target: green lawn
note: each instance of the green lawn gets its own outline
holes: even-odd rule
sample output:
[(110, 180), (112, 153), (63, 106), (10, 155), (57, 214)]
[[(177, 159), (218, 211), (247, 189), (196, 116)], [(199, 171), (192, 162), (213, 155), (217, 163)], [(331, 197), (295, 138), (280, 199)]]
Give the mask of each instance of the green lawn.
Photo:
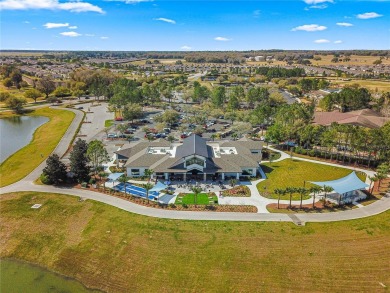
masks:
[[(189, 194), (179, 194), (176, 199), (175, 204), (182, 204), (193, 205), (195, 204), (195, 200), (194, 195), (193, 193)], [(211, 200), (214, 204), (218, 200), (217, 196), (213, 195), (211, 197), (213, 198), (209, 198), (209, 194), (205, 193), (202, 193), (198, 195), (197, 200), (197, 204), (200, 205), (209, 205)]]
[[(16, 194), (3, 194), (0, 198), (0, 259), (9, 257), (35, 263), (57, 272), (77, 279), (87, 286), (101, 289), (107, 292), (389, 292), (381, 284), (390, 288), (390, 211), (368, 218), (350, 221), (326, 223), (308, 223), (302, 227), (282, 222), (239, 222), (175, 220), (141, 216), (90, 200), (82, 201), (75, 197), (56, 194), (27, 192)], [(39, 210), (30, 209), (35, 202), (43, 205)]]
[(114, 123), (115, 122), (111, 119), (109, 120), (105, 120), (105, 127), (111, 127)]
[[(73, 120), (75, 115), (72, 111), (52, 109), (46, 107), (38, 109), (27, 115), (36, 116), (45, 116), (49, 118), (49, 122), (45, 123), (36, 130), (34, 134), (33, 139), (29, 144), (18, 151), (0, 165), (0, 188), (18, 181), (23, 178), (35, 169), (40, 163), (46, 159), (48, 155), (52, 152), (59, 142)], [(0, 117), (5, 117), (10, 115), (8, 111), (0, 116)]]
[[(272, 192), (277, 188), (285, 189), (287, 187), (304, 187), (304, 181), (325, 181), (338, 179), (351, 173), (353, 171), (351, 170), (339, 167), (335, 167), (297, 160), (287, 159), (279, 162), (261, 164), (262, 169), (266, 173), (267, 179), (259, 183), (257, 187), (260, 193), (266, 197), (277, 198), (277, 196)], [(301, 199), (299, 194), (293, 194), (293, 200)], [(365, 181), (365, 174), (358, 173), (359, 178)], [(311, 188), (312, 184), (306, 182), (306, 188)], [(289, 195), (285, 195), (282, 199), (289, 199)]]

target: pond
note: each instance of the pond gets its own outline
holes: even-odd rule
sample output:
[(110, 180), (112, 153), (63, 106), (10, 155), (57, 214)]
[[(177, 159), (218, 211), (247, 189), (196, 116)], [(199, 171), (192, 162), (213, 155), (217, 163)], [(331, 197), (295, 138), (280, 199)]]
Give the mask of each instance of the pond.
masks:
[(1, 279), (0, 292), (4, 293), (19, 292), (39, 293), (46, 292), (51, 292), (55, 293), (59, 292), (64, 293), (68, 292), (71, 293), (81, 293), (100, 292), (102, 291), (91, 290), (86, 288), (79, 282), (69, 278), (64, 277), (36, 266), (14, 260), (2, 259), (0, 262), (0, 271)]
[(28, 144), (29, 144), (33, 137), (35, 130), (40, 126), (49, 121), (48, 117), (38, 116), (17, 116), (13, 117), (0, 119), (0, 132), (1, 136), (0, 143), (0, 164), (4, 161), (11, 155)]

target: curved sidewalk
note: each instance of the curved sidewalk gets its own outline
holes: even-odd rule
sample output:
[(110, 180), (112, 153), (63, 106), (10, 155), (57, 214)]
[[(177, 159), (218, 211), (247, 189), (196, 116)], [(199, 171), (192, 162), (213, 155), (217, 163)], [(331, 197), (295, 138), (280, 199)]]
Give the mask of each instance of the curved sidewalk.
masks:
[[(31, 173), (23, 179), (13, 184), (0, 189), (0, 193), (5, 193), (23, 191), (30, 191), (54, 193), (77, 196), (101, 202), (136, 214), (153, 217), (172, 219), (195, 220), (210, 220), (233, 221), (274, 221), (295, 222), (299, 221), (306, 222), (327, 222), (356, 219), (375, 215), (390, 209), (390, 198), (385, 198), (367, 206), (361, 208), (348, 211), (319, 214), (300, 214), (264, 213), (239, 213), (217, 212), (203, 212), (181, 211), (158, 209), (143, 206), (127, 201), (123, 199), (92, 191), (72, 188), (57, 187), (44, 185), (36, 185), (32, 182), (40, 175), (45, 164), (45, 162), (40, 165)], [(79, 111), (71, 109), (66, 109), (76, 113), (76, 117), (72, 122), (64, 136), (54, 151), (61, 155), (65, 153), (78, 127), (82, 120), (83, 114)], [(277, 150), (276, 151), (283, 153), (281, 158), (285, 159), (287, 154)], [(325, 162), (311, 161), (317, 163), (330, 164)], [(355, 170), (355, 168), (348, 168)], [(331, 165), (339, 166), (334, 164)]]

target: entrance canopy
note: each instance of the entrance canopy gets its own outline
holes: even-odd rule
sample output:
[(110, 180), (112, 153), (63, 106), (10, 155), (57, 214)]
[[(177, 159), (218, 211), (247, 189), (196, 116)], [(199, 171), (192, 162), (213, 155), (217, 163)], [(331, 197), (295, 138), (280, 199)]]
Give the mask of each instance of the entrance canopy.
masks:
[(118, 181), (116, 180), (124, 174), (125, 173), (112, 173), (108, 176), (108, 180), (111, 181)]
[(154, 191), (158, 192), (167, 188), (168, 186), (162, 183), (163, 182), (159, 182), (151, 189), (150, 190), (151, 192)]
[(359, 179), (355, 172), (353, 172), (348, 175), (342, 178), (336, 180), (319, 182), (309, 181), (309, 182), (322, 187), (323, 186), (329, 186), (333, 188), (336, 193), (342, 194), (356, 190), (364, 189), (369, 186), (369, 185), (365, 183)]

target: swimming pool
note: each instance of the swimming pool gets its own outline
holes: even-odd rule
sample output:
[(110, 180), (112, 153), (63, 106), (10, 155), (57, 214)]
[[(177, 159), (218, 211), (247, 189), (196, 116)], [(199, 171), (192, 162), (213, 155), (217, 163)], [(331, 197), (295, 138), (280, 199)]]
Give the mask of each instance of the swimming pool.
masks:
[[(130, 184), (126, 184), (126, 193), (127, 193), (144, 198), (146, 198), (146, 189), (145, 189), (141, 187)], [(158, 197), (159, 193), (160, 192), (154, 191), (149, 191), (149, 198), (150, 200), (154, 200)], [(112, 188), (114, 188), (116, 190), (121, 192), (125, 192), (124, 183), (120, 183)]]

